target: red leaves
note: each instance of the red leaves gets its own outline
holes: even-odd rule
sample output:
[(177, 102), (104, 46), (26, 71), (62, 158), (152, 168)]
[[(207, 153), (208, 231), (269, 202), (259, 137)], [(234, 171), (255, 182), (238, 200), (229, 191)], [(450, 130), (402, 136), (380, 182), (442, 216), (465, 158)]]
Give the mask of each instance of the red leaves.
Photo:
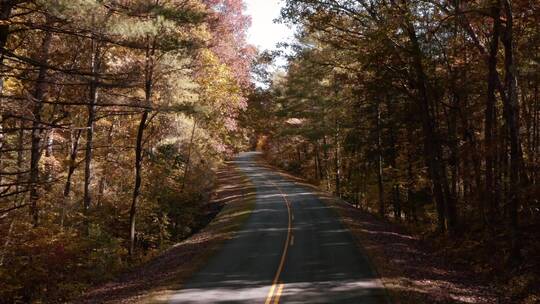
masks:
[(213, 38), (211, 44), (213, 52), (218, 56), (221, 62), (229, 66), (237, 78), (240, 85), (245, 86), (249, 85), (250, 81), (250, 69), (255, 53), (254, 48), (246, 43), (246, 33), (251, 23), (251, 17), (244, 15), (244, 4), (242, 0), (204, 0), (203, 2), (207, 5), (212, 12), (208, 21), (213, 34)]

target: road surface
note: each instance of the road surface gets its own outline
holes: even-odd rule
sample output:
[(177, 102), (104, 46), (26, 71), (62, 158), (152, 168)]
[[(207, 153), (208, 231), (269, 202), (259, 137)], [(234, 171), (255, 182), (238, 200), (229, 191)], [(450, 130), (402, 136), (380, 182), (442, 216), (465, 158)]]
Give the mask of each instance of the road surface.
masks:
[(342, 225), (336, 216), (309, 188), (299, 185), (260, 165), (254, 160), (256, 152), (242, 153), (236, 160), (236, 164), (252, 181), (256, 188), (256, 205), (251, 216), (234, 238), (225, 243), (219, 252), (177, 292), (171, 297), (169, 303), (324, 303), (388, 303), (384, 291), (366, 259), (358, 250), (350, 233)]

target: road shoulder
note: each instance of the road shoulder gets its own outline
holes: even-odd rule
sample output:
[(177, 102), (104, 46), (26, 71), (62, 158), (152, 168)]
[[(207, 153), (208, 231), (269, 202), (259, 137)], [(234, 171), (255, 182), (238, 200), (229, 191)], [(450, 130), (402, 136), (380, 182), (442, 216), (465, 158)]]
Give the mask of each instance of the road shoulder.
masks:
[(146, 264), (133, 270), (114, 281), (91, 290), (75, 303), (165, 303), (171, 293), (180, 289), (183, 283), (207, 263), (209, 259), (219, 251), (225, 241), (232, 238), (245, 222), (254, 208), (256, 192), (253, 183), (230, 161), (224, 165), (218, 173), (218, 181), (214, 198), (211, 203), (224, 205), (223, 209), (208, 225), (199, 232), (187, 239), (177, 244)]
[(380, 219), (369, 213), (356, 208), (350, 204), (320, 189), (301, 178), (294, 176), (283, 170), (268, 164), (261, 158), (259, 162), (261, 166), (265, 166), (279, 173), (285, 178), (312, 189), (338, 216), (343, 225), (349, 229), (357, 243), (359, 250), (365, 255), (384, 285), (392, 303), (399, 304), (446, 303), (498, 303), (497, 293), (483, 281), (470, 271), (456, 265), (433, 252), (419, 237), (407, 232), (405, 228), (397, 224)]

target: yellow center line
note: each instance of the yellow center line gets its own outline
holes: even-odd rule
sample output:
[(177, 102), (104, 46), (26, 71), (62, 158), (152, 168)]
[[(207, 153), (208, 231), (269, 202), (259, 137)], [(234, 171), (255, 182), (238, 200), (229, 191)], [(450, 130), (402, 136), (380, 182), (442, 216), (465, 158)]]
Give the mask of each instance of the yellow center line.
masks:
[(276, 295), (274, 299), (274, 304), (278, 304), (279, 302), (280, 297), (282, 293), (284, 285), (285, 284), (281, 283), (278, 288), (276, 294)]
[(270, 304), (271, 300), (273, 296), (276, 285), (274, 283), (271, 287), (271, 288), (268, 294), (266, 299), (265, 304)]
[[(292, 214), (289, 201), (287, 197), (276, 183), (268, 179), (265, 179), (269, 182), (279, 191), (286, 204), (288, 213), (288, 227), (286, 240), (284, 244), (284, 247), (280, 262), (270, 289), (266, 299), (265, 304), (270, 304), (276, 290), (276, 286), (284, 266), (291, 238), (292, 232)], [(280, 284), (277, 290), (276, 298), (274, 300), (274, 304), (278, 304), (279, 300), (283, 288), (283, 284)]]

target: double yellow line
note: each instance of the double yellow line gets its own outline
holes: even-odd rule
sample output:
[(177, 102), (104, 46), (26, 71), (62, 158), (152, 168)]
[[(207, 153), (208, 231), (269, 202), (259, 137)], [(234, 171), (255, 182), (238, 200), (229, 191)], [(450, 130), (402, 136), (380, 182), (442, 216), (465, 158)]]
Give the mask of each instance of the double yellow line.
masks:
[[(288, 215), (288, 226), (287, 235), (282, 254), (281, 259), (270, 289), (266, 299), (265, 304), (278, 304), (284, 287), (283, 283), (278, 284), (279, 279), (284, 266), (287, 255), (292, 233), (292, 217), (291, 206), (290, 202), (279, 186), (274, 182), (268, 179), (265, 179), (269, 182), (279, 191), (284, 200), (287, 207)], [(272, 303), (272, 298), (274, 300)]]

